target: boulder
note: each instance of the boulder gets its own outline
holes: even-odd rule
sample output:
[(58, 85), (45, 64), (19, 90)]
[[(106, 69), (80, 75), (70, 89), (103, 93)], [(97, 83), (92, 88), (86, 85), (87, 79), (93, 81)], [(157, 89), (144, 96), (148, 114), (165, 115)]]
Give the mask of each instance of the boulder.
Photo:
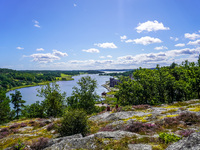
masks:
[(129, 144), (128, 146), (129, 150), (152, 150), (152, 146), (151, 145), (143, 144)]
[(189, 136), (177, 142), (172, 144), (173, 145), (168, 146), (166, 150), (200, 150), (200, 132), (197, 132), (193, 133)]

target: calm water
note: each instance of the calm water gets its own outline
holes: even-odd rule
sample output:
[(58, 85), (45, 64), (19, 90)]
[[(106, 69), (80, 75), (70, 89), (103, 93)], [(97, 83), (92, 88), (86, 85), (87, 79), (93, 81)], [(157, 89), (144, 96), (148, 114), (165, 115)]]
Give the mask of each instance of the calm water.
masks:
[[(25, 105), (35, 103), (37, 101), (41, 101), (45, 99), (37, 96), (36, 95), (38, 94), (37, 89), (41, 87), (40, 86), (36, 86), (34, 87), (30, 87), (18, 89), (18, 91), (20, 91), (22, 95), (22, 99), (26, 101)], [(73, 76), (74, 80), (70, 81), (58, 81), (57, 84), (59, 84), (61, 92), (65, 92), (67, 93), (67, 97), (71, 96), (71, 94), (73, 90), (72, 88), (75, 86), (79, 86), (77, 84), (78, 80), (82, 77), (86, 76), (88, 75), (81, 75), (77, 76)], [(101, 95), (102, 92), (107, 92), (107, 90), (103, 87), (100, 85), (105, 84), (106, 81), (109, 81), (110, 76), (100, 76), (97, 74), (93, 74), (95, 75), (89, 75), (91, 78), (97, 80), (97, 86), (96, 93), (99, 95)], [(11, 93), (14, 93), (14, 91), (11, 91), (7, 93), (7, 96), (10, 96)]]

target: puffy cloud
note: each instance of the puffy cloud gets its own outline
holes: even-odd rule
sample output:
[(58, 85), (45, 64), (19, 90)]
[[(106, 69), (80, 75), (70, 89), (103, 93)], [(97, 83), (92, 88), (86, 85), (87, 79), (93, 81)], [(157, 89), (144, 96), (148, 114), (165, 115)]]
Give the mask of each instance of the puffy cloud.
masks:
[(147, 45), (155, 43), (161, 43), (162, 41), (160, 39), (147, 36), (143, 37), (142, 37), (138, 39), (130, 40), (125, 41), (128, 42), (133, 42), (133, 41), (137, 44)]
[(183, 43), (179, 43), (174, 46), (178, 47), (184, 47), (186, 45)]
[(93, 45), (103, 48), (112, 48), (113, 49), (118, 47), (113, 43), (109, 43), (107, 42), (105, 43), (97, 43)]
[(53, 55), (60, 57), (68, 56), (68, 54), (66, 53), (61, 52), (57, 50), (53, 50)]
[(32, 62), (33, 61), (41, 63), (45, 63), (52, 62), (56, 60), (60, 60), (61, 59), (60, 57), (68, 56), (67, 53), (63, 53), (57, 50), (53, 50), (53, 53), (38, 53), (30, 55), (31, 56), (28, 56), (33, 58)]
[(101, 56), (98, 58), (104, 59), (105, 57), (106, 56)]
[(108, 58), (112, 58), (112, 56), (110, 55), (106, 55), (108, 56), (101, 56), (98, 58), (105, 59), (107, 57)]
[(90, 53), (99, 53), (100, 51), (99, 50), (94, 48), (91, 48), (87, 50), (83, 49), (82, 51)]
[(25, 49), (22, 47), (16, 47), (16, 49), (21, 50)]
[(191, 33), (185, 33), (184, 37), (185, 35), (185, 39), (186, 38), (193, 40), (194, 40), (198, 38), (200, 38), (200, 35), (195, 33), (189, 34)]
[(197, 41), (189, 41), (187, 45), (200, 45), (200, 40), (195, 40)]
[(160, 50), (169, 49), (165, 46), (159, 46), (161, 47), (157, 47), (153, 48), (156, 50)]
[(152, 31), (164, 30), (168, 30), (171, 28), (167, 27), (164, 27), (163, 23), (161, 22), (160, 24), (158, 21), (154, 20), (155, 21), (148, 21), (143, 23), (139, 23), (138, 26), (139, 27), (136, 27), (137, 32), (140, 33), (143, 31), (151, 32)]
[(37, 48), (36, 51), (44, 51), (44, 49), (42, 48)]
[(74, 7), (78, 6), (76, 5), (78, 4), (74, 4)]
[(173, 57), (184, 55), (190, 55), (199, 54), (200, 50), (200, 48), (191, 49), (189, 48), (183, 48), (185, 49), (175, 50), (171, 50), (166, 52), (166, 56)]
[(179, 39), (180, 38), (174, 37), (170, 37), (171, 40), (178, 41)]

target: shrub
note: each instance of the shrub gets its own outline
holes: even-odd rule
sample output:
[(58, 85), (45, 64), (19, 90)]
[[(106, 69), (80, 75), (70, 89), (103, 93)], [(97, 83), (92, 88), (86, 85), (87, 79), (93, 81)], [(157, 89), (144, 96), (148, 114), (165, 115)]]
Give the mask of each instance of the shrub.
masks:
[(53, 123), (49, 124), (47, 127), (47, 131), (48, 131), (52, 130), (55, 126), (55, 124)]
[(131, 107), (138, 110), (142, 110), (147, 109), (152, 107), (149, 105), (135, 105)]
[(13, 147), (13, 150), (23, 150), (25, 148), (25, 144), (23, 143), (19, 140), (18, 139), (18, 144)]
[(173, 142), (176, 142), (180, 140), (181, 138), (173, 134), (165, 133), (160, 133), (159, 136), (160, 141), (165, 143), (166, 144)]
[(72, 111), (68, 111), (65, 113), (61, 122), (61, 126), (58, 128), (58, 132), (62, 135), (60, 136), (67, 136), (80, 133), (85, 136), (88, 131), (88, 121), (86, 112), (82, 110), (70, 110)]
[(191, 134), (195, 132), (194, 130), (188, 129), (187, 130), (183, 130), (179, 131), (179, 133), (178, 134), (184, 137), (187, 137)]
[(11, 129), (17, 128), (21, 125), (19, 124), (14, 124), (9, 127)]
[(39, 125), (41, 127), (45, 126), (46, 125), (45, 122), (40, 122)]
[(156, 131), (156, 129), (160, 128), (155, 124), (147, 123), (137, 122), (131, 121), (131, 122), (130, 124), (126, 126), (124, 130), (132, 132), (141, 133), (139, 132), (147, 133), (151, 133)]
[(99, 132), (104, 131), (115, 131), (112, 125), (108, 125), (104, 127), (102, 127), (99, 131)]
[(166, 127), (171, 127), (176, 126), (180, 124), (179, 119), (178, 121), (176, 117), (167, 117), (165, 118), (164, 119), (164, 124), (162, 124)]
[(20, 131), (17, 129), (12, 129), (13, 134), (14, 133), (18, 133)]
[(9, 129), (7, 128), (2, 128), (0, 132), (9, 132)]
[(30, 146), (31, 149), (34, 150), (41, 150), (48, 146), (48, 143), (49, 139), (48, 138), (40, 137), (42, 138), (38, 138), (37, 140), (32, 141), (32, 144)]
[(1, 132), (0, 135), (0, 139), (1, 139), (7, 136), (8, 134), (9, 136), (9, 132), (7, 131), (3, 131), (5, 132)]
[(20, 127), (26, 127), (27, 125), (27, 123), (22, 123), (21, 122)]
[(177, 117), (178, 120), (183, 121), (186, 123), (189, 123), (194, 124), (200, 122), (200, 120), (198, 116), (194, 113), (188, 112), (184, 112), (186, 113), (182, 113), (178, 116)]

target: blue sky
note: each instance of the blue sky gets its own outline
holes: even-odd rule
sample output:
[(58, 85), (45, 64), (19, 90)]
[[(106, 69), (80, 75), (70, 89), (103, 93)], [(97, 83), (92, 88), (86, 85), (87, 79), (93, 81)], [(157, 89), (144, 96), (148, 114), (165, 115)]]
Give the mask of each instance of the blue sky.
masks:
[(180, 63), (185, 60), (196, 61), (199, 55), (200, 49), (200, 0), (0, 0), (0, 68), (7, 68), (19, 70), (47, 70), (66, 70), (89, 69), (132, 69), (140, 67), (154, 67), (158, 64), (162, 65), (169, 65), (173, 62)]

